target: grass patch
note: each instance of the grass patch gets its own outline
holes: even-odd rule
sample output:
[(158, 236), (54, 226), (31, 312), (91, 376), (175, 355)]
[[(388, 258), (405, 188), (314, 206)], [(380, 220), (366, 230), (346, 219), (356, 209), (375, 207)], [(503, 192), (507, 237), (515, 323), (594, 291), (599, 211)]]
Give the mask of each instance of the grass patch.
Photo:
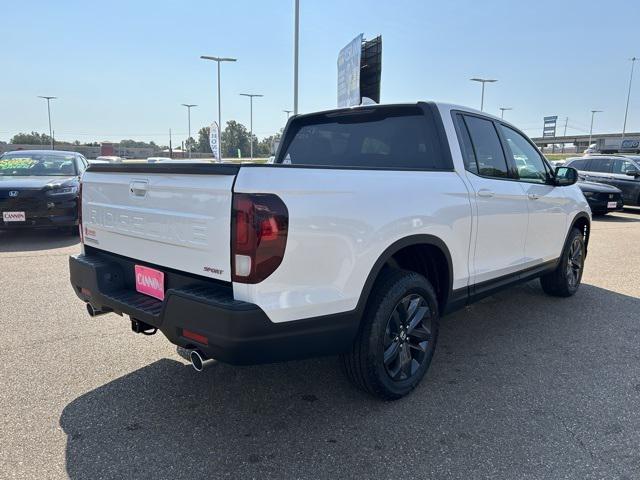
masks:
[(568, 158), (581, 156), (581, 154), (577, 153), (545, 153), (544, 155), (548, 160), (553, 161), (563, 160)]

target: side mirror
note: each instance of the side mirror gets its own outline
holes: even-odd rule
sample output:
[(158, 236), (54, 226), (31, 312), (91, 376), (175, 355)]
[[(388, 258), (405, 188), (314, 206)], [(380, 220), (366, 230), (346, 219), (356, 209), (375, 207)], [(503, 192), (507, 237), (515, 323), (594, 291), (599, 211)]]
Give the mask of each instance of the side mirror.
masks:
[(640, 176), (640, 171), (638, 171), (638, 169), (634, 167), (630, 167), (625, 173), (629, 176), (636, 177)]
[(558, 186), (567, 186), (575, 184), (578, 180), (578, 173), (576, 169), (569, 167), (562, 166), (556, 168), (555, 173), (555, 184)]

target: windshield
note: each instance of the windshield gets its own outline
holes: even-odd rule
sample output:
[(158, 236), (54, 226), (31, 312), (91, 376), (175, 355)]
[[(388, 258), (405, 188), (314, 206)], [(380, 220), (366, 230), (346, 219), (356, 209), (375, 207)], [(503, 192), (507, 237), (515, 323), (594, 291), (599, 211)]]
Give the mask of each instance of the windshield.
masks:
[(45, 153), (12, 153), (0, 156), (0, 176), (73, 176), (77, 175), (76, 167), (73, 155)]

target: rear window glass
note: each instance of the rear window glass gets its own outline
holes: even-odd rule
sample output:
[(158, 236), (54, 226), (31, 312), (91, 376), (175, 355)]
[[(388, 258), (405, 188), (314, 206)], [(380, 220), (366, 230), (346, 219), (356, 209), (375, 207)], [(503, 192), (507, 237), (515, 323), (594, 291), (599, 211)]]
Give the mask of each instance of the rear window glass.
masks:
[(439, 169), (443, 167), (439, 152), (439, 143), (432, 118), (424, 115), (421, 109), (408, 107), (389, 110), (373, 109), (359, 113), (352, 112), (303, 117), (291, 124), (276, 163), (299, 165), (385, 168)]

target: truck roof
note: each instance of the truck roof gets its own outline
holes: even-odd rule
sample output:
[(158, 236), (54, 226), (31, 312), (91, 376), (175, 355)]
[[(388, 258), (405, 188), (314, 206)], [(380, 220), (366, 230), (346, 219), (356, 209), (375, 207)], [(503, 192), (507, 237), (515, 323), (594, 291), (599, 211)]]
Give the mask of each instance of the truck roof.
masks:
[(407, 102), (395, 103), (386, 103), (361, 105), (350, 107), (344, 107), (299, 114), (290, 118), (303, 118), (311, 116), (319, 115), (334, 114), (342, 112), (351, 112), (359, 110), (367, 110), (380, 108), (397, 107), (418, 106), (422, 104), (429, 104), (436, 107), (441, 111), (447, 111), (456, 110), (479, 114), (485, 116), (487, 116), (505, 123), (510, 124), (510, 123), (499, 117), (485, 111), (480, 111), (476, 109), (469, 107), (452, 103), (431, 101), (420, 101), (412, 103)]

